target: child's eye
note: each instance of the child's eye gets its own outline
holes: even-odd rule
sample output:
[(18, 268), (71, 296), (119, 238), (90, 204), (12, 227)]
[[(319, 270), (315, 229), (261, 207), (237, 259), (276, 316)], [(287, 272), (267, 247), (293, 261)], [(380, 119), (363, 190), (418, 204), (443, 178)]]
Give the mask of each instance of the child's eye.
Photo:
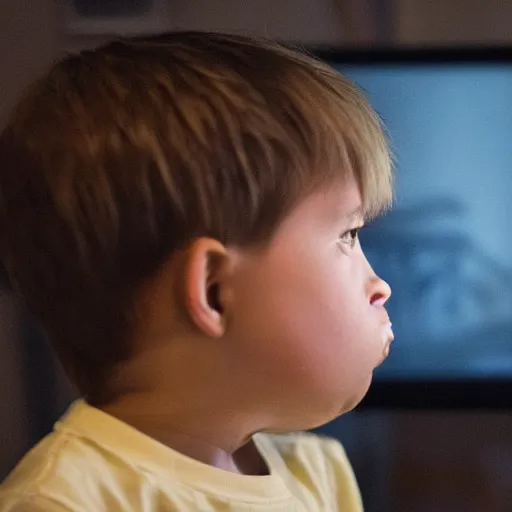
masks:
[(349, 230), (341, 235), (340, 234), (339, 240), (343, 243), (349, 245), (350, 248), (354, 248), (358, 239), (358, 234), (361, 228), (359, 226), (358, 228), (354, 228)]

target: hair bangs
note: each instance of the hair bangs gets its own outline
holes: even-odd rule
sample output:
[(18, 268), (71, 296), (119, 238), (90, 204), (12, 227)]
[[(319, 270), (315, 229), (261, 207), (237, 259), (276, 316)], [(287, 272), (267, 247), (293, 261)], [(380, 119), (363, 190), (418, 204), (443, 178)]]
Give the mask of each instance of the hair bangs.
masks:
[(393, 172), (392, 157), (383, 125), (378, 115), (374, 112), (361, 91), (344, 77), (318, 63), (317, 74), (307, 74), (298, 80), (300, 86), (295, 89), (296, 104), (300, 104), (303, 121), (300, 125), (303, 131), (301, 135), (304, 145), (299, 151), (308, 163), (301, 168), (307, 170), (309, 177), (303, 177), (303, 186), (308, 189), (336, 180), (354, 177), (360, 190), (365, 220), (371, 220), (385, 212), (391, 207), (393, 199)]

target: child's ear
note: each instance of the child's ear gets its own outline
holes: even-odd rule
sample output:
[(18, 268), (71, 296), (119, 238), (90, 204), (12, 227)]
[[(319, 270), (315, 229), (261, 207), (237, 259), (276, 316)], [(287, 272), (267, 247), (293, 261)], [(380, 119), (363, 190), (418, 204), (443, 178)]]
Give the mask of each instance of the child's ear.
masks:
[(226, 284), (226, 274), (229, 267), (229, 255), (227, 249), (219, 242), (210, 238), (199, 238), (188, 248), (186, 257), (185, 298), (185, 307), (193, 323), (205, 334), (212, 337), (219, 337), (223, 335), (225, 330), (226, 311), (223, 303), (224, 291)]

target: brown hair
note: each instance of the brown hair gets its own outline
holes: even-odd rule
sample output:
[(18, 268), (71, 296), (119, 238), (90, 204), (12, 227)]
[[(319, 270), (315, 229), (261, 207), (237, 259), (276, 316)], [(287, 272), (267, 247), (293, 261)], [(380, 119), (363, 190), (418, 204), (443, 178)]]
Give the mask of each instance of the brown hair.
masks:
[(230, 245), (264, 244), (293, 205), (316, 186), (352, 173), (358, 180), (367, 214), (374, 215), (391, 201), (390, 157), (379, 120), (355, 85), (320, 62), (270, 42), (239, 36), (205, 33), (178, 33), (145, 38), (121, 40), (65, 58), (33, 85), (18, 106), (0, 140), (0, 253), (17, 288), (41, 321), (59, 355), (84, 394), (92, 400), (100, 401), (102, 383), (116, 363), (130, 356), (131, 317), (137, 292), (143, 281), (153, 275), (172, 252), (184, 247), (197, 236), (208, 235)]

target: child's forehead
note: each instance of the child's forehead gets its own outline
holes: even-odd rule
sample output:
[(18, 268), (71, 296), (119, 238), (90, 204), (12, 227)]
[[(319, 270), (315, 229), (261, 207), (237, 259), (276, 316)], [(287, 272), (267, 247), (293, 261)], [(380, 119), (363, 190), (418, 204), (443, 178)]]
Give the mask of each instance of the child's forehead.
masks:
[(364, 211), (362, 199), (359, 187), (356, 180), (350, 176), (343, 179), (339, 179), (320, 188), (316, 197), (313, 197), (316, 207), (330, 211), (333, 216), (338, 219), (355, 220), (364, 218)]
[(292, 210), (286, 220), (282, 223), (295, 222), (303, 223), (318, 222), (327, 225), (339, 225), (343, 223), (359, 222), (364, 220), (364, 210), (360, 190), (354, 178), (347, 178), (321, 186), (300, 200)]

